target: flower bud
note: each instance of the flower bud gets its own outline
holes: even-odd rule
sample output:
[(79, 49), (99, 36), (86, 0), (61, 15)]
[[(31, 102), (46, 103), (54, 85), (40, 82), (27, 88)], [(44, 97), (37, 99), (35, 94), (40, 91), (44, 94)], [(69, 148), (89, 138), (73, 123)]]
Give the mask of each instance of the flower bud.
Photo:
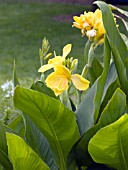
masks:
[(39, 52), (40, 58), (44, 60), (44, 56), (45, 58), (50, 47), (48, 40), (47, 41), (46, 36), (42, 41), (42, 49), (39, 49)]
[(89, 66), (87, 63), (83, 69), (81, 76), (85, 78), (87, 74)]
[(71, 69), (70, 67), (71, 72), (75, 73), (77, 69), (78, 63), (78, 59), (74, 59), (71, 64)]

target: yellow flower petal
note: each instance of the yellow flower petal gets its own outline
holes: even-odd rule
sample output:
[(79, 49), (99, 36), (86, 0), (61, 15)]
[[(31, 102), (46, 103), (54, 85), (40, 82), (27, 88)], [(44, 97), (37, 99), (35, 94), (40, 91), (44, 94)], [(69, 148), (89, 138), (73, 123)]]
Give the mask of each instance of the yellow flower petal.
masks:
[(94, 13), (94, 22), (98, 22), (97, 21), (102, 19), (102, 15), (101, 10), (97, 9)]
[(68, 88), (68, 80), (69, 79), (65, 78), (62, 77), (57, 88), (57, 90), (61, 91), (69, 89)]
[(75, 87), (79, 90), (86, 90), (89, 86), (90, 81), (89, 83), (89, 81), (85, 79), (81, 76), (77, 74), (75, 74), (71, 76), (71, 79)]
[(75, 22), (79, 22), (80, 21), (80, 17), (76, 16), (73, 16), (73, 18)]
[(65, 78), (70, 79), (71, 75), (70, 71), (64, 66), (62, 65), (56, 65), (54, 68), (54, 69), (56, 73), (57, 74), (63, 76)]
[(64, 58), (60, 56), (56, 56), (55, 58), (51, 59), (49, 59), (48, 64), (59, 65), (61, 65), (64, 60)]
[(54, 67), (54, 65), (52, 64), (45, 64), (47, 65), (43, 65), (43, 66), (39, 68), (38, 72), (44, 72)]
[(53, 90), (56, 96), (61, 95), (59, 94), (63, 93), (64, 90), (60, 91), (57, 89), (55, 89)]
[(70, 53), (72, 46), (71, 44), (67, 44), (63, 49), (63, 55), (61, 56), (65, 57)]
[(62, 93), (63, 91), (68, 89), (68, 79), (63, 77), (60, 75), (59, 75), (55, 72), (52, 73), (47, 77), (46, 82), (47, 87), (51, 88), (54, 92), (56, 96), (57, 95), (58, 95)]
[(83, 27), (83, 26), (76, 22), (73, 22), (73, 27), (75, 27), (79, 29), (82, 29)]
[(45, 81), (47, 86), (52, 89), (53, 89), (57, 88), (60, 83), (62, 77), (60, 76), (62, 75), (58, 75), (58, 74), (54, 72), (50, 74)]

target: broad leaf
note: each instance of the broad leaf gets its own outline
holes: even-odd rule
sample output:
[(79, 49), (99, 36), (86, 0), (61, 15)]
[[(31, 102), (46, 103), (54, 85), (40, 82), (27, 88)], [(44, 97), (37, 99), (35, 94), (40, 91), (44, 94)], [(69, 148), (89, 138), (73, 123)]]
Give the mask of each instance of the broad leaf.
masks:
[(16, 132), (19, 136), (24, 137), (25, 128), (23, 120), (21, 115), (18, 116), (7, 126), (12, 129), (13, 129), (14, 132), (15, 130), (15, 134)]
[(128, 84), (127, 75), (126, 71), (127, 71), (122, 61), (120, 56), (119, 55), (118, 51), (115, 47), (113, 43), (111, 41), (111, 47), (113, 51), (113, 56), (117, 71), (117, 72), (121, 86), (121, 87), (126, 94), (128, 95)]
[(25, 138), (28, 145), (29, 143), (29, 145), (42, 159), (50, 168), (50, 169), (55, 170), (53, 169), (57, 170), (57, 168), (54, 162), (52, 154), (50, 147), (50, 146), (47, 140), (37, 127), (31, 120), (27, 115), (23, 114), (24, 115), (25, 127)]
[(124, 93), (119, 89), (117, 89), (110, 100), (106, 107), (104, 109), (97, 124), (92, 128), (85, 133), (79, 142), (78, 147), (77, 145), (76, 156), (77, 164), (81, 165), (79, 166), (85, 165), (89, 165), (92, 161), (89, 154), (88, 153), (88, 144), (90, 140), (97, 131), (103, 127), (108, 125), (114, 122), (119, 118), (125, 113), (126, 105), (126, 97)]
[(103, 68), (95, 56), (94, 59), (93, 59), (91, 67), (89, 67), (88, 72), (88, 76), (87, 74), (88, 79), (91, 83), (92, 85), (101, 74), (103, 70)]
[[(112, 96), (116, 90), (116, 89), (120, 87), (119, 84), (118, 80), (117, 78), (114, 82), (110, 82), (112, 83), (108, 86), (106, 93), (104, 97), (100, 108), (100, 111), (101, 113), (110, 100)], [(105, 88), (105, 90), (106, 90), (106, 89)]]
[(4, 125), (0, 123), (0, 163), (4, 168), (8, 170), (8, 169), (11, 170), (13, 169), (12, 166), (11, 162), (9, 161), (8, 154), (8, 150), (6, 138), (6, 133), (5, 135), (6, 130), (6, 126), (4, 126)]
[(56, 98), (54, 99), (58, 99), (58, 97), (56, 97), (53, 91), (54, 90), (52, 90), (45, 85), (44, 82), (40, 81), (36, 81), (34, 84), (34, 88), (35, 90), (43, 93), (50, 96), (51, 97)]
[(79, 106), (77, 110), (76, 111), (77, 119), (80, 132), (82, 134), (93, 126), (96, 122), (98, 118), (100, 107), (104, 90), (104, 87), (106, 80), (109, 68), (109, 64), (111, 55), (110, 47), (108, 42), (106, 38), (105, 37), (104, 52), (104, 69), (102, 74), (95, 82), (89, 91), (85, 96)]
[(128, 147), (128, 114), (124, 114), (120, 119), (113, 123), (103, 128), (97, 132), (91, 140), (90, 140), (88, 149), (90, 154), (94, 161), (98, 163), (102, 163), (107, 165), (115, 169), (120, 170), (127, 170), (128, 168), (128, 160), (127, 162), (128, 156), (128, 151), (127, 153)]
[(10, 133), (6, 133), (8, 148), (9, 157), (13, 165), (14, 170), (31, 170), (29, 169), (34, 170), (49, 170), (49, 168), (41, 159), (25, 142), (23, 139), (16, 135)]
[[(100, 8), (102, 12), (104, 27), (106, 31), (107, 36), (110, 44), (113, 55), (113, 56), (117, 71), (122, 88), (125, 92), (127, 95), (128, 93), (128, 84), (127, 80), (128, 70), (128, 50), (126, 45), (118, 29), (114, 20), (113, 14), (112, 13), (109, 7), (106, 3), (99, 1), (96, 2), (96, 3)], [(111, 31), (112, 30), (114, 31)]]
[[(99, 6), (102, 12), (103, 22), (106, 32), (107, 36), (110, 42), (111, 40), (112, 42), (117, 50), (118, 50), (118, 52), (120, 56), (123, 61), (123, 62), (126, 67), (125, 63), (126, 65), (125, 61), (128, 56), (128, 50), (124, 42), (118, 29), (114, 20), (114, 18), (109, 6), (109, 4), (108, 6), (105, 2), (99, 1), (94, 2)], [(112, 30), (114, 31), (111, 31)]]
[(122, 14), (128, 17), (128, 12), (117, 7), (113, 5), (110, 5), (110, 6), (112, 10), (116, 10), (120, 12)]
[[(37, 127), (26, 114), (22, 113), (24, 118), (25, 128), (25, 138), (27, 143), (42, 159), (50, 168), (50, 169), (57, 170), (57, 167), (53, 159), (53, 156), (50, 147), (49, 143), (45, 137)], [(54, 93), (51, 89), (47, 88), (45, 84), (43, 82), (39, 81), (38, 81), (34, 83), (33, 83), (31, 87), (32, 90), (35, 90), (48, 95), (56, 98)]]
[(78, 129), (76, 122), (75, 114), (71, 111), (66, 108), (61, 102), (41, 93), (28, 89), (23, 88), (19, 86), (17, 86), (15, 91), (14, 98), (14, 103), (16, 107), (20, 109), (26, 114), (27, 114), (39, 129), (45, 136), (49, 142), (52, 150), (54, 159), (56, 162), (59, 168), (65, 170), (66, 166), (67, 156), (71, 148), (74, 144), (79, 138), (79, 134)]
[(119, 86), (120, 88), (120, 86), (116, 70), (115, 66), (116, 65), (112, 62), (110, 66), (106, 81), (104, 89), (104, 92), (102, 98), (102, 103), (100, 108), (100, 112), (102, 112), (104, 108), (107, 104), (108, 102), (111, 98), (113, 94), (116, 90)]
[[(107, 92), (111, 84), (116, 81), (117, 77), (117, 72), (116, 71), (115, 64), (112, 62), (110, 65), (109, 71), (107, 76), (105, 85), (104, 90), (103, 96), (102, 97), (102, 101), (104, 99), (107, 94)], [(107, 100), (107, 102), (108, 102), (108, 101)]]

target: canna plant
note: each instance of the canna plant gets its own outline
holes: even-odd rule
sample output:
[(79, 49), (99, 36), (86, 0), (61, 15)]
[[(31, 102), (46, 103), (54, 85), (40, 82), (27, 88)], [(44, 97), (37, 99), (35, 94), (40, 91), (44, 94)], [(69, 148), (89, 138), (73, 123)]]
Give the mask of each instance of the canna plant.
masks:
[[(112, 13), (113, 9), (128, 17), (128, 12), (101, 1), (94, 2), (100, 7), (94, 12), (85, 12), (79, 16), (74, 16), (73, 27), (80, 29), (83, 37), (87, 36), (89, 41), (85, 44), (84, 57), (83, 59), (85, 64), (80, 76), (77, 72), (78, 59), (68, 58), (72, 45), (68, 44), (63, 48), (62, 55), (57, 56), (54, 51), (54, 57), (50, 60), (51, 53), (48, 53), (50, 46), (46, 37), (42, 42), (42, 47), (39, 51), (40, 56), (41, 66), (38, 71), (41, 72), (41, 79), (33, 83), (29, 89), (20, 86), (17, 75), (16, 67), (14, 64), (14, 83), (15, 87), (14, 98), (14, 104), (22, 113), (6, 126), (0, 122), (0, 168), (4, 170), (33, 170), (68, 170), (101, 169), (107, 169), (128, 170), (128, 116), (127, 112), (128, 100), (128, 55), (127, 22), (119, 16)], [(125, 34), (120, 32), (115, 17), (119, 18), (124, 24)]]

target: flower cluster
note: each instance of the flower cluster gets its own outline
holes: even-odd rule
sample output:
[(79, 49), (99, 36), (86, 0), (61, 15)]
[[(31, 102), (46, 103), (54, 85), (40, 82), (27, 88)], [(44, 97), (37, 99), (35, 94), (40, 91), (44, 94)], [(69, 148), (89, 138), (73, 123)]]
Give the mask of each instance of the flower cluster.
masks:
[(82, 91), (87, 89), (89, 86), (89, 81), (85, 79), (81, 76), (77, 74), (73, 74), (73, 68), (75, 68), (75, 64), (77, 63), (77, 60), (73, 60), (73, 58), (69, 59), (66, 59), (66, 56), (70, 53), (72, 45), (71, 44), (67, 44), (63, 49), (63, 52), (62, 56), (56, 56), (56, 53), (55, 56), (53, 59), (49, 59), (48, 64), (43, 65), (38, 71), (43, 73), (44, 72), (52, 68), (54, 69), (54, 73), (53, 71), (45, 80), (47, 87), (51, 88), (54, 92), (57, 97), (59, 95), (69, 88), (69, 83), (72, 82), (77, 89)]
[(9, 81), (6, 82), (2, 85), (1, 86), (2, 90), (6, 92), (5, 97), (7, 98), (13, 96), (14, 92), (14, 85), (12, 81), (7, 82)]
[(81, 32), (83, 36), (85, 35), (91, 40), (92, 40), (97, 43), (102, 44), (104, 41), (104, 37), (105, 31), (102, 20), (102, 14), (100, 10), (98, 8), (94, 13), (92, 12), (88, 12), (88, 14), (85, 10), (84, 14), (82, 14), (78, 17), (79, 16), (74, 16), (73, 18), (75, 22), (73, 22), (73, 26), (79, 29), (81, 29)]

